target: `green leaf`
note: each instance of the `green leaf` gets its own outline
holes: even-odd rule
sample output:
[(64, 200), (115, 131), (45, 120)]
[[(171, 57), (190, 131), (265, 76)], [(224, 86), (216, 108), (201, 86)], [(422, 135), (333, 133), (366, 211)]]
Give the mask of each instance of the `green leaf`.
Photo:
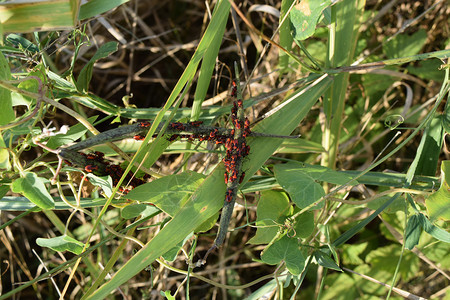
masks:
[(16, 47), (24, 51), (31, 52), (29, 53), (35, 54), (39, 52), (39, 47), (34, 44), (30, 41), (24, 37), (16, 34), (10, 34), (6, 37), (6, 41), (12, 44)]
[(314, 257), (317, 263), (322, 266), (326, 268), (335, 270), (339, 271), (343, 271), (342, 270), (335, 262), (331, 257), (327, 255), (323, 252), (319, 250), (314, 252)]
[(285, 139), (278, 149), (276, 151), (279, 153), (320, 153), (325, 151), (321, 144), (311, 141), (306, 140), (306, 139), (299, 138), (297, 139)]
[(11, 165), (9, 159), (9, 152), (7, 148), (0, 130), (0, 169), (10, 170), (11, 169)]
[[(0, 87), (0, 125), (4, 125), (9, 123), (15, 119), (15, 115), (12, 106), (11, 92), (3, 87)], [(2, 52), (0, 52), (0, 80), (10, 80), (11, 76), (10, 69), (7, 61)]]
[(291, 27), (292, 31), (293, 38), (300, 41), (305, 39), (313, 35), (315, 31), (316, 26), (320, 16), (323, 10), (331, 4), (331, 0), (302, 0), (299, 4), (295, 5), (290, 14)]
[(33, 203), (39, 207), (43, 209), (54, 209), (54, 201), (48, 192), (44, 184), (41, 179), (34, 173), (26, 172), (24, 177), (19, 178), (14, 181), (12, 187), (13, 192), (22, 194), (26, 197)]
[(323, 166), (314, 165), (310, 165), (305, 163), (300, 163), (296, 165), (301, 171), (307, 174), (317, 181), (326, 182), (339, 185), (343, 185), (348, 183), (352, 185), (359, 184), (356, 182), (350, 182), (352, 179), (352, 177), (337, 171), (328, 168)]
[(305, 264), (305, 259), (301, 251), (300, 251), (297, 239), (288, 238), (287, 236), (283, 236), (281, 239), (275, 242), (263, 251), (261, 258), (265, 263), (272, 265), (278, 264), (282, 261), (286, 262), (286, 266), (290, 273), (294, 275), (299, 275), (304, 268)]
[(83, 93), (88, 91), (90, 81), (91, 81), (94, 63), (100, 59), (107, 57), (113, 52), (117, 51), (118, 46), (118, 42), (108, 42), (100, 47), (95, 54), (90, 60), (83, 68), (80, 73), (77, 80), (76, 85), (78, 91)]
[(325, 193), (321, 185), (315, 181), (313, 177), (299, 169), (297, 164), (286, 164), (274, 165), (275, 176), (278, 182), (289, 194), (293, 202), (300, 208), (304, 208), (318, 200), (325, 195)]
[(107, 197), (110, 197), (112, 193), (113, 188), (112, 179), (110, 176), (102, 176), (104, 177), (97, 176), (91, 173), (88, 173), (87, 176), (89, 178), (89, 182), (94, 185), (102, 188), (103, 191)]
[(36, 243), (40, 246), (49, 248), (55, 251), (61, 252), (68, 251), (78, 255), (81, 254), (83, 249), (84, 245), (82, 242), (75, 240), (75, 239), (65, 235), (61, 236), (60, 236), (52, 238), (37, 238)]
[(319, 299), (324, 300), (340, 300), (357, 299), (361, 296), (359, 287), (355, 285), (355, 280), (350, 276), (345, 273), (333, 274), (326, 276), (325, 282), (328, 287), (324, 292), (322, 297)]
[(129, 1), (130, 0), (97, 0), (93, 1), (90, 1), (84, 4), (80, 7), (80, 9), (78, 17), (79, 20), (84, 20), (104, 13), (120, 5)]
[(187, 199), (201, 184), (205, 177), (204, 175), (191, 171), (187, 171), (182, 173), (174, 175), (169, 175), (145, 184), (138, 186), (129, 192), (125, 197), (129, 199), (153, 204), (168, 214), (172, 216), (177, 213)]
[(442, 125), (448, 135), (450, 132), (450, 105), (446, 105), (445, 110), (442, 116), (442, 121), (443, 125)]
[(148, 204), (143, 203), (139, 204), (131, 204), (126, 206), (121, 210), (121, 214), (122, 218), (126, 219), (130, 219), (135, 218), (139, 216), (145, 217), (156, 213), (160, 212), (160, 210), (154, 206)]
[(403, 34), (399, 34), (393, 39), (383, 45), (383, 50), (388, 58), (398, 58), (402, 57), (411, 56), (419, 53), (421, 49), (426, 43), (427, 35), (426, 31), (422, 29), (411, 35)]
[(314, 230), (315, 226), (314, 221), (314, 216), (313, 212), (304, 212), (300, 216), (299, 215), (295, 221), (295, 237), (306, 238), (310, 236)]
[[(401, 247), (398, 245), (388, 245), (390, 246), (380, 247), (372, 251), (367, 255), (366, 260), (372, 267), (373, 269), (377, 269), (384, 270), (391, 274), (395, 273), (398, 262), (401, 256)], [(417, 275), (420, 266), (419, 259), (416, 255), (411, 252), (404, 252), (402, 258), (402, 262), (400, 265), (399, 271), (404, 281), (405, 280), (409, 280)]]
[(425, 233), (426, 232), (435, 238), (441, 241), (448, 243), (450, 243), (450, 233), (432, 224), (423, 214), (419, 214), (420, 218), (421, 225), (424, 229)]
[(437, 116), (430, 121), (426, 127), (416, 154), (420, 156), (417, 165), (416, 170), (414, 174), (417, 175), (435, 176), (442, 147), (444, 139), (444, 133), (445, 133), (442, 120), (444, 116)]
[(432, 194), (425, 200), (425, 204), (427, 209), (428, 216), (433, 223), (434, 220), (441, 219), (446, 221), (450, 220), (450, 161), (442, 161), (441, 168), (441, 186), (438, 191)]
[(405, 232), (405, 247), (406, 249), (411, 250), (419, 243), (419, 239), (422, 232), (422, 228), (420, 218), (418, 215), (412, 215), (408, 220)]
[(250, 239), (248, 243), (251, 244), (267, 244), (275, 237), (280, 228), (279, 227), (284, 224), (284, 219), (289, 215), (290, 209), (289, 200), (285, 193), (277, 191), (265, 191), (261, 193), (261, 197), (258, 202), (257, 211), (257, 218), (256, 222), (257, 230), (255, 236)]
[(180, 242), (174, 247), (163, 255), (163, 258), (168, 261), (171, 262), (173, 262), (177, 257), (182, 247), (193, 235), (193, 233), (192, 233), (188, 235), (187, 235), (185, 239), (184, 239)]
[(364, 252), (368, 245), (368, 241), (363, 243), (359, 244), (344, 244), (342, 247), (343, 250), (342, 255), (342, 262), (345, 264), (361, 265), (365, 262), (358, 256), (360, 255)]

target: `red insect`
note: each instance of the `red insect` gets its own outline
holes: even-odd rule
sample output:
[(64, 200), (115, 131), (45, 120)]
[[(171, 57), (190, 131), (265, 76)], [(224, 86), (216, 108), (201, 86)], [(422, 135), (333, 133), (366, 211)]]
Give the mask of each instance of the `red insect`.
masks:
[(191, 124), (191, 125), (195, 127), (199, 127), (202, 123), (203, 125), (203, 121), (194, 121), (189, 123)]
[(171, 136), (170, 136), (168, 140), (169, 141), (171, 142), (175, 140), (180, 136), (176, 134), (175, 134)]
[(246, 129), (250, 127), (250, 122), (248, 118), (245, 118), (244, 125), (244, 129)]
[(233, 128), (230, 132), (230, 135), (233, 136), (234, 136), (235, 132), (235, 131)]
[(239, 180), (239, 184), (241, 184), (245, 176), (245, 172), (243, 171), (240, 176)]
[(146, 121), (142, 122), (140, 122), (139, 125), (140, 128), (146, 128), (150, 126), (151, 124), (150, 122)]
[(243, 156), (247, 156), (249, 154), (250, 150), (250, 146), (243, 144), (242, 148), (241, 149), (241, 155)]
[(241, 124), (235, 117), (233, 121), (236, 129), (241, 129)]
[(97, 157), (97, 159), (102, 159), (103, 158), (105, 154), (99, 151), (95, 151), (94, 153)]
[(243, 107), (243, 103), (241, 99), (238, 99), (237, 101), (237, 105), (240, 109), (241, 108)]
[(231, 93), (231, 97), (236, 97), (237, 93), (237, 85), (235, 81), (232, 81)]
[(141, 141), (145, 139), (145, 136), (140, 135), (136, 135), (132, 138), (138, 141)]
[(170, 124), (170, 127), (174, 129), (182, 131), (183, 130), (185, 130), (184, 124), (179, 122), (174, 122)]
[(231, 189), (227, 189), (226, 196), (225, 194), (226, 198), (225, 198), (227, 202), (231, 202), (233, 197), (233, 190)]
[(98, 158), (97, 157), (95, 154), (91, 153), (90, 154), (86, 154), (85, 157), (90, 160), (94, 160)]
[(92, 165), (86, 165), (85, 167), (85, 171), (91, 173), (98, 170), (98, 166)]
[(218, 132), (218, 131), (217, 127), (215, 130), (210, 133), (210, 138), (213, 139), (215, 138)]
[(228, 184), (228, 174), (226, 171), (224, 174), (224, 180), (225, 184)]

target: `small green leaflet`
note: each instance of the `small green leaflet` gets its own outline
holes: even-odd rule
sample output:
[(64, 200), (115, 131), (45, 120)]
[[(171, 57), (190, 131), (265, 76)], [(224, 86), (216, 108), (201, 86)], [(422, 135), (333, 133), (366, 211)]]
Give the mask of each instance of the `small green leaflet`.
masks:
[(263, 251), (261, 258), (265, 263), (272, 265), (278, 264), (282, 261), (286, 262), (286, 266), (290, 273), (294, 275), (299, 275), (303, 271), (305, 264), (305, 259), (301, 251), (300, 251), (297, 239), (293, 238), (288, 238), (287, 236), (283, 236), (281, 239), (275, 242)]
[(250, 239), (248, 243), (251, 244), (268, 244), (276, 235), (279, 230), (279, 224), (283, 224), (285, 219), (290, 213), (290, 209), (289, 200), (286, 194), (278, 191), (263, 191), (257, 207), (257, 219), (256, 223), (257, 229), (255, 236)]
[(342, 270), (336, 263), (332, 258), (323, 252), (319, 250), (317, 251), (315, 251), (313, 255), (316, 262), (320, 265), (326, 268), (335, 270), (339, 271), (343, 271)]
[(47, 238), (38, 238), (36, 241), (37, 244), (42, 247), (46, 247), (51, 249), (55, 251), (61, 252), (68, 251), (78, 255), (81, 254), (83, 249), (84, 245), (83, 243), (65, 235), (61, 236), (45, 239)]
[(412, 215), (408, 220), (405, 232), (405, 247), (406, 249), (411, 250), (419, 243), (419, 239), (422, 232), (422, 228), (419, 215)]
[(294, 7), (290, 14), (291, 27), (292, 31), (293, 38), (298, 41), (303, 40), (313, 35), (320, 16), (325, 8), (331, 4), (331, 0), (324, 0), (320, 1), (316, 0), (303, 0)]
[(32, 202), (42, 209), (53, 209), (55, 205), (53, 199), (48, 192), (41, 178), (40, 178), (34, 173), (26, 172), (24, 177), (19, 178), (14, 181), (12, 185), (12, 190), (13, 192), (22, 194)]
[[(352, 178), (342, 173), (320, 166), (316, 166), (299, 163), (287, 163), (274, 166), (275, 176), (278, 182), (290, 195), (293, 202), (300, 208), (304, 208), (310, 205), (325, 195), (323, 188), (319, 182), (323, 181), (335, 184), (342, 185), (350, 182)], [(355, 182), (351, 182), (351, 184), (355, 184)]]
[[(4, 125), (7, 124), (15, 119), (15, 114), (12, 105), (11, 92), (3, 87), (0, 87), (0, 125)], [(0, 80), (10, 80), (11, 78), (10, 68), (9, 67), (8, 62), (0, 51)]]
[(146, 216), (151, 215), (160, 211), (159, 209), (151, 205), (143, 203), (139, 204), (131, 204), (126, 206), (121, 210), (121, 214), (122, 218), (127, 219), (131, 219), (135, 218), (139, 216), (145, 217)]
[(432, 224), (423, 214), (419, 214), (421, 224), (425, 231), (426, 232), (435, 238), (441, 241), (448, 243), (450, 243), (450, 233)]
[(183, 206), (182, 202), (187, 200), (192, 193), (199, 187), (205, 177), (204, 175), (191, 171), (187, 171), (180, 174), (170, 175), (139, 186), (130, 191), (125, 197), (129, 199), (153, 204), (165, 212), (172, 216)]
[(79, 75), (76, 84), (77, 90), (80, 92), (86, 92), (88, 91), (90, 80), (91, 82), (93, 67), (96, 61), (109, 56), (113, 52), (117, 51), (118, 43), (116, 42), (108, 42), (100, 47), (95, 54), (85, 66), (84, 66)]
[(443, 161), (441, 165), (441, 186), (437, 192), (435, 192), (428, 197), (425, 202), (429, 218), (433, 222), (438, 219), (446, 221), (450, 221), (450, 161)]

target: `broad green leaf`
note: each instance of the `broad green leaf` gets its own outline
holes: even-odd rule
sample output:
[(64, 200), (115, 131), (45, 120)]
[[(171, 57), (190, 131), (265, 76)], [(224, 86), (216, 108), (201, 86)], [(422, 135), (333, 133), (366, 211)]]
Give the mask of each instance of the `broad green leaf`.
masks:
[(290, 17), (292, 33), (294, 39), (300, 41), (305, 39), (313, 35), (315, 31), (316, 26), (320, 16), (323, 10), (331, 4), (331, 0), (302, 0), (296, 5), (295, 5), (290, 14)]
[(184, 239), (180, 242), (174, 247), (163, 255), (163, 258), (168, 261), (171, 262), (173, 262), (177, 257), (182, 247), (193, 235), (193, 233), (191, 233)]
[(13, 192), (22, 194), (26, 197), (33, 203), (39, 207), (43, 209), (54, 209), (54, 201), (48, 192), (44, 184), (41, 179), (34, 173), (26, 172), (24, 177), (19, 178), (14, 181), (12, 187)]
[(297, 239), (293, 238), (288, 238), (287, 236), (283, 236), (280, 240), (278, 240), (265, 249), (262, 254), (261, 259), (266, 263), (272, 265), (278, 264), (282, 261), (286, 262), (286, 266), (290, 273), (294, 275), (299, 275), (302, 271), (305, 265), (305, 259), (301, 251), (300, 251)]
[(339, 271), (343, 271), (342, 270), (335, 262), (331, 257), (327, 255), (323, 252), (319, 250), (314, 252), (314, 258), (317, 263), (322, 266), (326, 268), (335, 270)]
[[(4, 200), (3, 199), (3, 198), (10, 189), (10, 186), (8, 185), (0, 184), (0, 199)], [(0, 209), (1, 211), (1, 207)]]
[(191, 171), (187, 171), (182, 173), (174, 175), (169, 175), (145, 184), (138, 186), (129, 192), (125, 197), (129, 199), (153, 204), (165, 212), (172, 216), (177, 213), (187, 199), (201, 184), (205, 177), (204, 175)]
[(443, 161), (441, 165), (441, 186), (437, 192), (435, 192), (428, 197), (425, 202), (429, 218), (433, 222), (438, 219), (441, 219), (446, 221), (450, 220), (450, 161)]
[(420, 60), (413, 64), (408, 64), (407, 69), (409, 74), (411, 74), (423, 79), (426, 80), (442, 81), (444, 77), (444, 73), (445, 71), (441, 69), (442, 61), (438, 59), (429, 59), (425, 60)]
[(409, 250), (411, 250), (419, 243), (419, 239), (422, 232), (422, 228), (420, 220), (420, 217), (417, 215), (412, 215), (408, 220), (405, 232), (405, 248)]
[(318, 143), (299, 138), (297, 139), (285, 139), (278, 149), (276, 151), (279, 153), (320, 153), (326, 150)]
[(383, 45), (383, 50), (388, 58), (397, 58), (409, 56), (413, 55), (418, 54), (426, 42), (427, 34), (425, 30), (422, 29), (411, 35), (405, 34), (400, 34), (388, 42)]
[(443, 116), (437, 116), (430, 121), (425, 129), (422, 139), (417, 151), (419, 158), (417, 165), (416, 170), (414, 174), (417, 175), (435, 176), (442, 147), (445, 133), (442, 122)]
[[(343, 185), (348, 183), (352, 185), (359, 184), (356, 182), (350, 182), (353, 178), (341, 172), (336, 171), (323, 166), (306, 164), (307, 163), (297, 163), (296, 166), (299, 170), (307, 174), (317, 181), (326, 182), (339, 185)], [(295, 166), (295, 164), (292, 165)]]
[[(9, 123), (15, 119), (15, 115), (12, 107), (11, 92), (3, 87), (0, 87), (0, 125), (4, 125)], [(0, 52), (0, 80), (10, 80), (11, 76), (10, 69), (7, 61), (2, 52)]]
[(366, 262), (370, 264), (374, 269), (378, 269), (386, 271), (391, 274), (395, 273), (397, 265), (399, 259), (403, 259), (402, 260), (399, 271), (401, 275), (404, 280), (409, 280), (414, 277), (419, 270), (419, 259), (416, 255), (411, 252), (405, 252), (401, 258), (401, 246), (397, 245), (388, 245), (390, 246), (380, 247), (371, 251), (366, 258)]
[(89, 178), (89, 182), (95, 186), (101, 187), (106, 196), (109, 197), (111, 196), (113, 188), (112, 179), (110, 176), (102, 176), (104, 177), (97, 176), (91, 173), (88, 173), (87, 176)]
[(69, 29), (73, 29), (76, 23), (76, 18), (78, 6), (74, 4), (78, 1), (9, 1), (3, 4), (0, 10), (0, 20), (2, 32), (30, 32), (45, 31)]
[(347, 264), (359, 265), (364, 263), (364, 262), (359, 256), (364, 252), (368, 245), (368, 241), (360, 244), (344, 244), (342, 247), (343, 251), (342, 252), (342, 260), (343, 264)]
[(154, 206), (148, 204), (142, 203), (140, 204), (131, 204), (126, 206), (121, 210), (121, 214), (122, 218), (126, 219), (130, 219), (135, 218), (139, 216), (144, 217), (160, 212), (160, 210)]
[(323, 300), (339, 300), (358, 299), (360, 296), (360, 290), (355, 284), (355, 280), (350, 276), (346, 273), (342, 273), (338, 274), (331, 274), (326, 277), (325, 282), (329, 287), (323, 292), (320, 299)]
[(9, 170), (11, 169), (11, 165), (9, 159), (9, 151), (8, 151), (2, 135), (0, 130), (0, 170), (2, 169)]
[(118, 46), (117, 42), (108, 42), (100, 47), (95, 54), (83, 68), (80, 73), (77, 80), (76, 85), (78, 92), (86, 92), (88, 91), (90, 80), (91, 82), (93, 67), (95, 62), (103, 58), (108, 57), (112, 53), (116, 51)]
[(26, 52), (30, 53), (35, 54), (39, 52), (39, 47), (34, 44), (30, 41), (24, 37), (16, 34), (10, 34), (6, 37), (6, 41), (12, 44), (16, 47)]
[(304, 208), (318, 200), (325, 195), (325, 193), (322, 187), (313, 177), (297, 168), (297, 164), (286, 164), (274, 165), (275, 176), (278, 182), (289, 194), (293, 202), (300, 208)]
[(448, 243), (450, 243), (450, 233), (432, 224), (423, 214), (419, 214), (420, 218), (421, 224), (425, 232), (426, 232), (435, 238), (441, 241)]
[[(436, 263), (438, 263), (441, 268), (449, 269), (450, 267), (450, 255), (448, 255), (450, 252), (450, 242), (440, 242), (436, 243), (432, 243), (432, 247), (421, 247), (420, 249), (423, 254), (429, 259)], [(425, 245), (430, 245), (428, 240)], [(449, 233), (445, 231), (444, 232), (448, 235), (450, 234)]]
[(300, 216), (299, 215), (295, 221), (295, 237), (306, 238), (310, 236), (314, 230), (315, 226), (314, 221), (314, 216), (313, 212), (303, 212)]
[(442, 115), (442, 125), (445, 130), (447, 134), (450, 134), (450, 105), (446, 105), (444, 113)]
[(94, 1), (90, 1), (82, 5), (79, 12), (78, 18), (80, 21), (83, 20), (102, 14), (120, 5), (129, 1), (130, 0), (96, 0)]
[(259, 200), (257, 208), (257, 219), (256, 223), (257, 229), (255, 236), (250, 239), (248, 243), (251, 244), (267, 244), (275, 237), (280, 228), (284, 223), (284, 219), (289, 215), (290, 209), (289, 200), (285, 193), (274, 191), (263, 191)]
[(82, 242), (75, 240), (75, 239), (65, 235), (61, 236), (60, 236), (52, 238), (37, 238), (36, 243), (40, 246), (49, 248), (55, 251), (61, 252), (68, 251), (78, 255), (81, 254), (83, 249), (84, 245)]
[[(285, 21), (279, 24), (279, 42), (282, 47), (288, 51), (291, 51), (293, 42), (293, 38), (290, 32), (290, 22), (289, 17), (285, 18), (286, 14), (288, 11), (294, 0), (282, 0), (281, 2), (280, 15), (279, 22)], [(279, 65), (282, 71), (287, 70), (290, 60), (288, 55), (284, 51), (280, 51), (279, 56)]]

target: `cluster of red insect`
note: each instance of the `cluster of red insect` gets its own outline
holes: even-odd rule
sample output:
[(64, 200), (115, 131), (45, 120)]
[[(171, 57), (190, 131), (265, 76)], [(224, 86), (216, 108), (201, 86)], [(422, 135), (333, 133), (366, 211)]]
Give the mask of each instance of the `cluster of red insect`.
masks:
[[(227, 190), (225, 195), (225, 199), (227, 202), (231, 202), (235, 189), (230, 186), (234, 181), (239, 180), (239, 185), (245, 177), (245, 172), (237, 168), (237, 162), (241, 160), (249, 154), (250, 148), (246, 143), (245, 139), (250, 133), (250, 123), (247, 117), (243, 122), (238, 117), (237, 113), (238, 109), (243, 109), (243, 104), (241, 99), (234, 101), (230, 118), (235, 129), (232, 130), (230, 135), (226, 140), (224, 144), (226, 149), (226, 154), (223, 160), (226, 170), (224, 174), (224, 180), (227, 185)], [(242, 138), (235, 138), (235, 130), (243, 128)], [(237, 89), (235, 84), (233, 81), (233, 88), (231, 93), (231, 97), (235, 98)]]
[[(140, 122), (139, 125), (140, 128), (148, 128), (151, 124), (151, 123), (147, 121), (142, 121), (144, 122)], [(145, 136), (137, 134), (133, 138), (136, 140), (140, 141), (145, 139)]]
[[(111, 164), (103, 159), (104, 157), (104, 153), (97, 151), (93, 153), (85, 154), (81, 153), (88, 161), (92, 161), (92, 163), (88, 164), (84, 167), (85, 171), (89, 173), (97, 172), (102, 173), (99, 175), (110, 175), (112, 179), (114, 186), (117, 185), (124, 172), (123, 168), (117, 164)], [(145, 180), (149, 175), (144, 175), (144, 180), (134, 177), (129, 174), (127, 174), (124, 181), (128, 184), (125, 188), (124, 186), (119, 187), (119, 191), (125, 194), (134, 188), (146, 182)], [(99, 169), (99, 165), (101, 166), (101, 170)]]

